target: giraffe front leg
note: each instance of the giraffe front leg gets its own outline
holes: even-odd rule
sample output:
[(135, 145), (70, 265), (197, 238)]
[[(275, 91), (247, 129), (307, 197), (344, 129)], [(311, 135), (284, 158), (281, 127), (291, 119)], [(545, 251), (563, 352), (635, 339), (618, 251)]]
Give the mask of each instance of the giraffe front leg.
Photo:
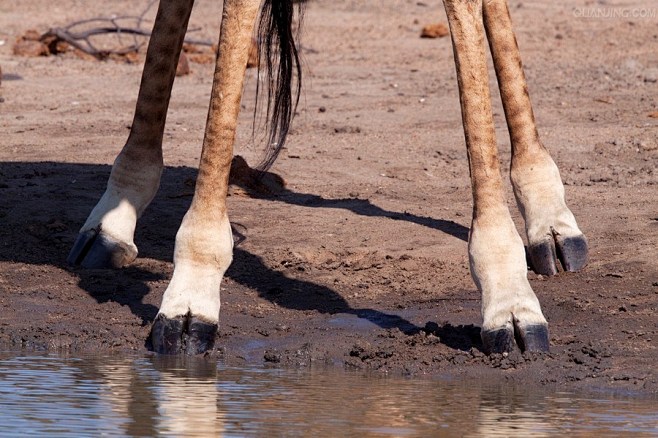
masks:
[(212, 348), (218, 327), (218, 322), (220, 307), (220, 287), (221, 281), (232, 260), (233, 241), (230, 223), (227, 214), (216, 215), (195, 207), (187, 211), (177, 235), (174, 262), (175, 270), (163, 297), (160, 309), (152, 328), (151, 338), (154, 351), (163, 354), (176, 354), (182, 352), (189, 354), (200, 354)]
[(523, 244), (515, 228), (506, 204), (499, 164), (487, 72), (482, 14), (482, 0), (444, 0), (452, 38), (473, 194), (473, 217), (469, 240), (469, 257), (472, 277), (482, 295), (482, 340), (486, 353), (510, 351), (516, 344), (523, 351), (547, 351), (549, 345), (547, 324), (537, 299), (528, 282)]
[(226, 204), (230, 168), (244, 79), (254, 25), (259, 7), (259, 0), (225, 0), (212, 91), (195, 192), (190, 208), (184, 218), (176, 238), (173, 276), (164, 294), (161, 306), (151, 331), (152, 350), (164, 354), (200, 354), (212, 348), (218, 327), (220, 303), (220, 283), (232, 259), (232, 237)]
[(168, 106), (177, 63), (193, 4), (193, 0), (162, 0), (159, 6), (153, 31), (147, 52), (135, 113), (128, 141), (115, 161), (105, 192), (80, 230), (78, 237), (68, 257), (69, 264), (89, 268), (122, 267), (132, 262), (138, 254), (133, 239), (137, 220), (156, 194), (163, 166), (162, 149), (162, 140)]
[(491, 50), (511, 139), (512, 149), (511, 179), (518, 205), (525, 220), (530, 261), (535, 272), (548, 275), (557, 274), (559, 262), (565, 271), (578, 271), (586, 265), (588, 257), (587, 241), (577, 224), (574, 216), (566, 204), (564, 187), (557, 167), (548, 152), (540, 142), (530, 101), (519, 50), (513, 30), (506, 0), (485, 0), (484, 5), (484, 22)]
[(549, 347), (547, 322), (541, 310), (540, 304), (528, 281), (524, 247), (521, 239), (517, 232), (507, 207), (500, 209), (491, 209), (484, 215), (477, 215), (473, 220), (469, 240), (469, 257), (471, 273), (475, 283), (482, 294), (482, 313), (483, 317), (482, 336), (483, 345), (486, 353), (512, 351), (516, 342), (522, 351), (548, 351)]

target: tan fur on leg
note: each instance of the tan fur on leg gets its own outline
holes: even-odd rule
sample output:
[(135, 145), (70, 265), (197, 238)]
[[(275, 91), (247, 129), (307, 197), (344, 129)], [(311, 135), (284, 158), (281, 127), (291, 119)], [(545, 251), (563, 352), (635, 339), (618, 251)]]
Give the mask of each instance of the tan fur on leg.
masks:
[(172, 280), (164, 295), (160, 313), (169, 318), (179, 317), (188, 313), (208, 323), (218, 323), (220, 303), (219, 290), (222, 277), (232, 260), (232, 239), (226, 207), (226, 200), (230, 168), (245, 71), (251, 45), (251, 38), (260, 2), (252, 0), (225, 0), (219, 46), (208, 117), (195, 192), (191, 205), (177, 234), (174, 261), (175, 268)]
[(483, 333), (498, 331), (513, 333), (514, 325), (546, 325), (538, 302), (527, 281), (525, 255), (522, 242), (515, 228), (505, 201), (498, 158), (486, 63), (481, 0), (444, 0), (452, 37), (459, 87), (463, 122), (469, 161), (474, 203), (473, 218), (469, 240), (469, 250), (471, 273), (478, 288), (482, 292)]
[(558, 169), (548, 152), (539, 139), (517, 42), (514, 34), (506, 0), (485, 0), (483, 5), (485, 26), (497, 76), (511, 141), (512, 149), (511, 179), (518, 205), (525, 220), (531, 257), (536, 271), (545, 274), (557, 273), (557, 259), (559, 256), (566, 270), (577, 270), (583, 267), (587, 261), (587, 243), (577, 224), (574, 216), (566, 205), (564, 189)]

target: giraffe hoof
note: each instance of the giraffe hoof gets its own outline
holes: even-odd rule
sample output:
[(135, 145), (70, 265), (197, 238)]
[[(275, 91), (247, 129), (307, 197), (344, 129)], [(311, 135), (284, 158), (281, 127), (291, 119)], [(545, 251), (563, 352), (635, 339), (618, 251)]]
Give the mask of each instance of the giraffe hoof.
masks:
[(156, 318), (153, 324), (150, 337), (153, 351), (159, 354), (179, 354), (184, 353), (188, 355), (195, 355), (202, 354), (213, 348), (218, 326), (215, 324), (205, 322), (189, 314), (172, 318), (168, 318), (160, 313)]
[(515, 349), (515, 344), (523, 352), (549, 352), (549, 337), (547, 325), (543, 324), (522, 325), (514, 324), (514, 326), (490, 330), (483, 330), (481, 334), (483, 345), (483, 349), (486, 354), (510, 352)]
[(535, 273), (543, 275), (551, 276), (558, 273), (557, 264), (557, 255), (554, 241), (551, 239), (538, 243), (529, 245), (527, 250), (528, 261), (531, 268)]
[(486, 330), (482, 330), (481, 335), (485, 354), (487, 354), (511, 352), (515, 347), (514, 333), (513, 329), (507, 327), (500, 329)]
[(71, 266), (80, 266), (84, 268), (94, 269), (99, 268), (120, 268), (129, 264), (134, 261), (137, 255), (137, 249), (133, 246), (117, 240), (97, 229), (91, 229), (79, 234), (68, 256), (67, 261)]
[(179, 354), (182, 350), (182, 336), (185, 317), (168, 318), (159, 313), (154, 322), (151, 331), (152, 350), (159, 354)]
[(547, 325), (543, 324), (521, 325), (515, 325), (516, 337), (517, 346), (518, 345), (522, 352), (549, 352), (549, 334)]
[(186, 351), (188, 355), (195, 355), (204, 353), (210, 350), (214, 347), (215, 338), (218, 331), (218, 325), (205, 322), (193, 316), (190, 320), (187, 330)]
[(582, 234), (581, 236), (562, 238), (559, 236), (535, 244), (531, 244), (528, 248), (528, 254), (529, 264), (533, 271), (538, 274), (550, 276), (558, 273), (558, 266), (560, 263), (564, 271), (575, 272), (580, 270), (587, 264), (588, 258), (588, 247), (586, 238)]
[(572, 237), (562, 239), (558, 238), (556, 241), (557, 245), (557, 255), (565, 271), (576, 272), (580, 270), (586, 266), (588, 261), (588, 246), (587, 241), (584, 235)]

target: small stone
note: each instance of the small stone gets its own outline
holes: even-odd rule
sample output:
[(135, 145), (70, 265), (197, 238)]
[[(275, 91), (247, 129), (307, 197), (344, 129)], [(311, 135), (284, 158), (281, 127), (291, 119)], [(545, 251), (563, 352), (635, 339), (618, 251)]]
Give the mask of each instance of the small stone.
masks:
[(650, 68), (652, 69), (647, 69), (644, 74), (644, 79), (643, 77), (644, 82), (650, 83), (654, 83), (658, 82), (658, 69), (654, 68)]
[(276, 350), (267, 350), (264, 355), (264, 360), (267, 362), (274, 363), (278, 363), (281, 361), (281, 357)]
[(574, 355), (574, 357), (572, 357), (573, 362), (580, 365), (583, 364), (584, 364), (584, 359), (582, 355)]

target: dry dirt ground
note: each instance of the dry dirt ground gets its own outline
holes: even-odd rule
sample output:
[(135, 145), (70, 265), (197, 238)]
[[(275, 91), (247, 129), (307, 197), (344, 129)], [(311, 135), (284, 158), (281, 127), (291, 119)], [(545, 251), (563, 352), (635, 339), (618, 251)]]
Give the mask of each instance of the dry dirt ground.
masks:
[[(551, 327), (551, 354), (540, 356), (483, 356), (479, 339), (479, 296), (469, 275), (466, 246), (471, 210), (469, 181), (450, 40), (418, 38), (423, 25), (446, 20), (439, 0), (390, 0), (373, 2), (315, 0), (308, 3), (302, 42), (306, 82), (289, 144), (272, 171), (286, 179), (287, 187), (276, 195), (254, 197), (235, 187), (228, 202), (236, 232), (244, 236), (222, 288), (222, 312), (217, 354), (230, 363), (269, 363), (281, 366), (339, 366), (404, 374), (505, 379), (571, 388), (602, 388), (658, 393), (658, 119), (648, 116), (658, 110), (658, 8), (653, 0), (615, 2), (614, 6), (592, 0), (512, 1), (511, 6), (541, 135), (561, 169), (569, 202), (591, 244), (591, 262), (583, 272), (544, 278), (528, 273)], [(141, 254), (133, 266), (119, 271), (86, 271), (67, 268), (65, 260), (76, 233), (103, 190), (113, 160), (127, 136), (140, 77), (141, 62), (93, 61), (70, 54), (56, 57), (20, 57), (12, 54), (14, 40), (30, 28), (39, 31), (89, 17), (139, 13), (146, 2), (63, 0), (45, 5), (41, 0), (0, 3), (0, 63), (2, 70), (0, 117), (0, 344), (6, 347), (72, 352), (147, 352), (145, 340), (170, 274), (175, 232), (190, 200), (207, 108), (212, 65), (191, 63), (192, 73), (176, 79), (164, 142), (166, 167), (160, 193), (139, 223), (136, 239)], [(236, 151), (252, 163), (259, 159), (262, 143), (251, 127), (256, 77), (252, 68), (247, 83)], [(209, 0), (199, 0), (191, 21), (195, 39), (213, 39), (217, 32), (221, 6)], [(509, 141), (496, 91), (495, 116), (503, 166), (509, 167)], [(510, 206), (519, 230), (524, 229), (508, 188)], [(614, 17), (591, 16), (612, 9)], [(646, 9), (653, 17), (630, 15)]]

